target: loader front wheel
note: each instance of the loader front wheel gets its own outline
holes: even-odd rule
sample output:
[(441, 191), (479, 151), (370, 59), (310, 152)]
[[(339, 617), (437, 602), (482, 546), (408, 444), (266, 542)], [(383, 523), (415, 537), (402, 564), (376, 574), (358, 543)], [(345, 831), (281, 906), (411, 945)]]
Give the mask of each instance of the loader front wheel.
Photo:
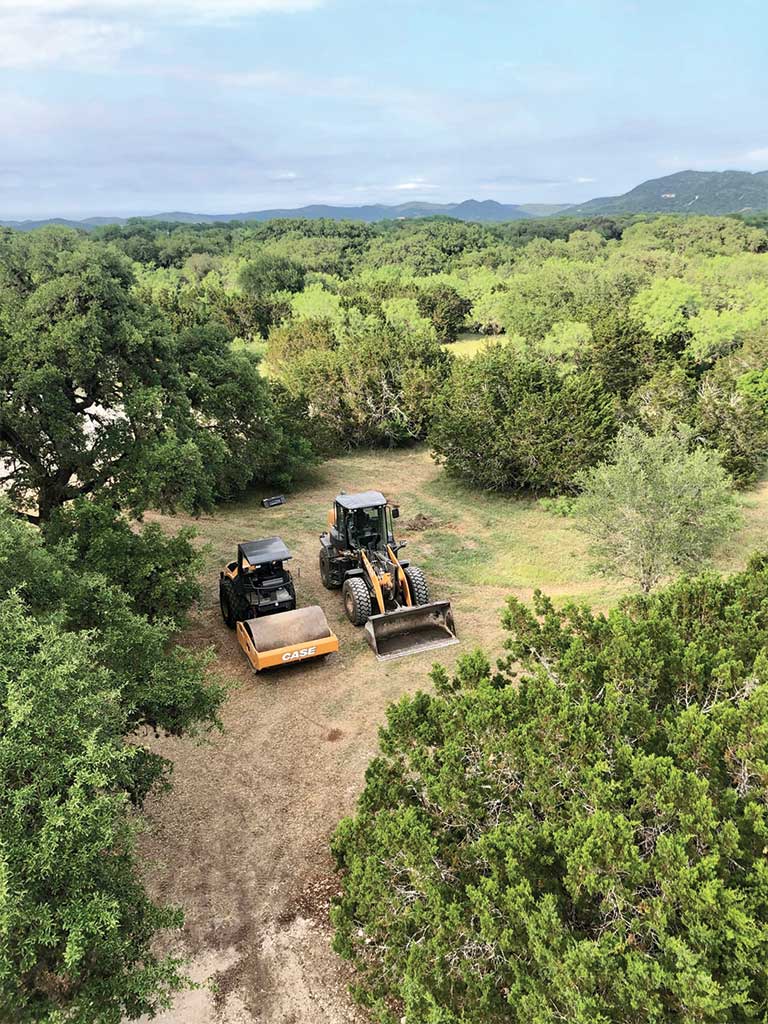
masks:
[(367, 586), (362, 579), (354, 577), (344, 582), (342, 592), (345, 610), (349, 621), (356, 626), (363, 626), (371, 614), (371, 597)]
[(410, 566), (404, 570), (407, 580), (414, 606), (427, 605), (430, 600), (430, 596), (428, 583), (425, 574), (422, 569), (416, 566)]

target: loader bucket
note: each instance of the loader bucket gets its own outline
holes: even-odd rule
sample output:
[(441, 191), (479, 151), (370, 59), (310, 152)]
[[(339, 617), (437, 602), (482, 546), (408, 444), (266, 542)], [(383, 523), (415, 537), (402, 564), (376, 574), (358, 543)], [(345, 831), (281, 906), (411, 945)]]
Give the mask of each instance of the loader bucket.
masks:
[(439, 601), (419, 606), (400, 608), (394, 611), (371, 616), (365, 624), (366, 638), (379, 660), (389, 660), (459, 643), (455, 630), (450, 601)]
[(338, 639), (329, 627), (325, 615), (319, 606), (305, 608), (252, 619), (237, 624), (237, 638), (254, 671), (260, 671), (266, 668), (293, 664), (338, 651), (339, 647)]

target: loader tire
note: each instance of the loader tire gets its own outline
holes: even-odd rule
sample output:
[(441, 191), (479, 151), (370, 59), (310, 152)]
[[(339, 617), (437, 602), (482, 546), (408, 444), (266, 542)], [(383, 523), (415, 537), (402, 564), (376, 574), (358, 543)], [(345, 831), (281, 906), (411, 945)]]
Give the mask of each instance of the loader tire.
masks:
[(354, 577), (344, 582), (342, 592), (346, 614), (350, 622), (356, 626), (363, 626), (371, 614), (371, 597), (367, 585), (362, 579)]
[(430, 595), (428, 583), (425, 575), (422, 569), (416, 566), (410, 566), (404, 570), (408, 583), (412, 599), (414, 606), (424, 605), (429, 603), (430, 599)]
[(319, 566), (322, 585), (328, 590), (335, 590), (340, 589), (340, 585), (333, 580), (330, 575), (330, 568), (328, 558), (324, 551), (321, 550), (319, 557)]
[(235, 629), (236, 623), (236, 617), (232, 606), (233, 600), (232, 587), (226, 582), (222, 582), (219, 587), (220, 607), (223, 621), (229, 629)]

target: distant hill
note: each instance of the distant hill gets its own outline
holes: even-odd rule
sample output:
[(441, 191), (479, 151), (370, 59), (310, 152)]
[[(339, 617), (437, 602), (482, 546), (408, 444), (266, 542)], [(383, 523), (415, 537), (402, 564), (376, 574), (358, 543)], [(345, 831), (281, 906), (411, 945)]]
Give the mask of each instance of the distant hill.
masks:
[[(412, 219), (435, 216), (447, 216), (465, 221), (484, 222), (501, 222), (541, 216), (517, 205), (502, 204), (492, 200), (467, 200), (461, 203), (439, 204), (424, 202), (412, 202), (391, 206), (381, 204), (343, 207), (317, 204), (294, 209), (275, 209), (229, 214), (200, 214), (178, 211), (152, 215), (142, 219), (183, 223), (216, 223), (232, 221), (261, 221), (290, 218), (356, 220), (370, 223), (383, 220)], [(57, 218), (40, 221), (0, 221), (0, 226), (12, 227), (22, 230), (31, 230), (46, 224), (59, 224), (88, 229), (105, 224), (124, 224), (128, 218), (114, 217), (100, 217), (74, 221)], [(550, 213), (564, 208), (559, 206), (547, 206)]]
[(597, 198), (583, 204), (570, 207), (567, 213), (580, 215), (672, 212), (679, 213), (722, 214), (768, 210), (768, 171), (752, 173), (740, 171), (706, 172), (688, 170), (644, 182), (625, 194), (613, 197)]
[[(683, 171), (668, 176), (644, 182), (624, 195), (594, 199), (579, 205), (541, 203), (503, 204), (493, 200), (466, 200), (460, 203), (409, 202), (397, 205), (334, 206), (317, 204), (294, 209), (274, 209), (231, 214), (201, 214), (177, 211), (152, 215), (143, 219), (181, 223), (218, 223), (232, 221), (261, 221), (290, 218), (354, 220), (370, 223), (383, 220), (412, 219), (437, 216), (446, 216), (465, 221), (492, 223), (546, 217), (561, 214), (580, 216), (665, 212), (682, 213), (721, 214), (768, 210), (768, 171), (754, 172), (733, 171), (713, 172)], [(31, 221), (0, 221), (0, 225), (28, 231), (47, 224), (61, 224), (88, 230), (104, 224), (124, 224), (128, 218), (114, 217), (94, 217), (78, 221), (57, 218)]]

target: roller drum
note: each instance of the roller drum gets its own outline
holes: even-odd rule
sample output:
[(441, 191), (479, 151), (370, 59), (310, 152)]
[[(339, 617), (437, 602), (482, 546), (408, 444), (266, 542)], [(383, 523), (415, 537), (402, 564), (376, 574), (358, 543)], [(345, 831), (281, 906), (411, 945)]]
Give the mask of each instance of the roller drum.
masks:
[(314, 606), (249, 620), (244, 623), (256, 650), (260, 653), (301, 644), (329, 637), (331, 633), (325, 614), (319, 606)]

